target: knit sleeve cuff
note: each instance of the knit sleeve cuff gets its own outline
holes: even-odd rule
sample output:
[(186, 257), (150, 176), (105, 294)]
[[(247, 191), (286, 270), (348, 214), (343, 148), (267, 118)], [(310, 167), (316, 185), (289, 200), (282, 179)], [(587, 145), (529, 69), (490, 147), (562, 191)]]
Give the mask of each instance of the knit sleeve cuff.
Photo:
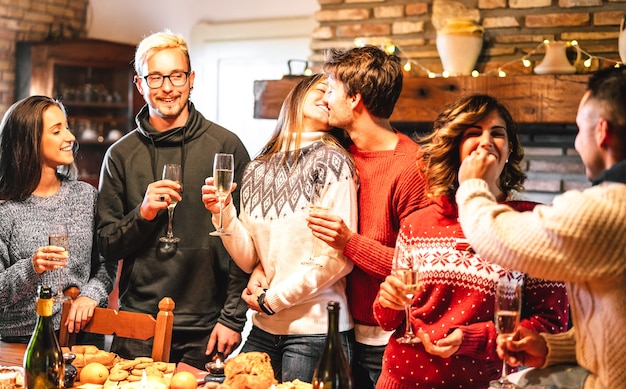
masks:
[(540, 335), (545, 339), (548, 350), (548, 354), (546, 356), (546, 361), (542, 367), (545, 367), (562, 363), (576, 363), (576, 344), (574, 336), (574, 330), (569, 331), (564, 333), (556, 334), (541, 333)]
[(279, 295), (270, 289), (269, 288), (266, 292), (265, 297), (265, 302), (267, 307), (271, 309), (274, 313), (278, 312), (286, 308), (282, 302), (281, 303), (280, 297)]
[(405, 318), (405, 314), (404, 311), (399, 311), (388, 308), (384, 308), (379, 304), (378, 295), (373, 304), (373, 314), (375, 319), (383, 330), (388, 331), (392, 331), (396, 329), (402, 322)]
[(485, 332), (484, 328), (473, 325), (469, 326), (463, 326), (459, 327), (463, 332), (463, 337), (461, 345), (456, 354), (470, 356), (477, 358), (484, 358), (485, 350), (487, 350)]
[(473, 179), (469, 179), (463, 182), (459, 187), (456, 194), (456, 199), (457, 203), (460, 207), (473, 198), (477, 196), (486, 196), (493, 199), (493, 196), (489, 190), (488, 184), (482, 179), (475, 178)]

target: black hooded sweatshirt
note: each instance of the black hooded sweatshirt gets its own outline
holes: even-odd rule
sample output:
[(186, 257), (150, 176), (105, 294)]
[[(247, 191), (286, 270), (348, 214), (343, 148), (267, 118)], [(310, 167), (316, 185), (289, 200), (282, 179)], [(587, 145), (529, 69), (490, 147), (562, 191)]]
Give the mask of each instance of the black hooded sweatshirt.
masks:
[[(214, 153), (230, 153), (234, 155), (235, 167), (235, 182), (240, 182), (244, 169), (250, 158), (243, 144), (236, 135), (203, 117), (189, 102), (190, 115), (186, 125), (163, 132), (157, 132), (149, 122), (148, 106), (144, 106), (136, 118), (137, 128), (112, 145), (106, 152), (101, 171), (97, 212), (97, 230), (100, 252), (109, 261), (123, 260), (120, 281), (120, 308), (124, 310), (156, 314), (158, 303), (165, 295), (174, 299), (174, 330), (212, 330), (217, 321), (233, 330), (242, 332), (247, 306), (240, 298), (242, 290), (246, 287), (248, 276), (236, 266), (224, 248), (220, 238), (208, 235), (214, 228), (211, 222), (211, 214), (205, 208), (201, 200), (201, 188), (206, 177), (212, 176)], [(173, 249), (158, 241), (166, 234), (167, 212), (163, 209), (154, 220), (148, 221), (141, 216), (139, 210), (148, 184), (161, 179), (162, 166), (167, 163), (181, 163), (183, 171), (182, 198), (174, 210), (173, 233), (182, 240)], [(238, 207), (240, 194), (236, 190), (233, 194), (233, 203)]]

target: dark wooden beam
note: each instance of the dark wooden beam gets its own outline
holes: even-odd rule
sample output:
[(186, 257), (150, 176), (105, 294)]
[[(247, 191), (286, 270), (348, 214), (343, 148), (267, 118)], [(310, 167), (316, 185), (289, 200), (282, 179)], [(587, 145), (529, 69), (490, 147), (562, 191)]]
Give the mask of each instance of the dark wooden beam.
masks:
[[(462, 95), (470, 93), (486, 93), (498, 98), (511, 112), (514, 119), (519, 123), (574, 124), (579, 101), (584, 93), (588, 75), (520, 75), (500, 78), (487, 76), (479, 77), (424, 78), (418, 77), (405, 77), (402, 92), (391, 119), (395, 122), (431, 122), (445, 105)], [(255, 104), (255, 118), (276, 119), (285, 96), (302, 77), (288, 77), (280, 80), (263, 80), (254, 82)]]

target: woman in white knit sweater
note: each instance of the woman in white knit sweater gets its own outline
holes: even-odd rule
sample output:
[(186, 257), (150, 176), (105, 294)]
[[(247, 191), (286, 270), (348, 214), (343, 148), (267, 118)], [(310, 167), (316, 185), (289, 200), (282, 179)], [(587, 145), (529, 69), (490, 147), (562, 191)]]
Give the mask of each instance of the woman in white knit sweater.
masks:
[[(281, 109), (275, 133), (259, 155), (246, 168), (241, 185), (241, 213), (237, 219), (235, 207), (230, 204), (224, 208), (223, 227), (231, 236), (222, 236), (222, 241), (235, 262), (246, 272), (252, 272), (251, 280), (242, 297), (253, 311), (253, 327), (241, 351), (262, 351), (270, 355), (276, 379), (280, 381), (302, 380), (310, 383), (315, 365), (322, 353), (327, 329), (327, 304), (331, 299), (341, 304), (339, 328), (348, 354), (353, 323), (349, 314), (345, 289), (345, 277), (352, 269), (353, 265), (341, 252), (320, 241), (323, 254), (310, 263), (314, 239), (306, 221), (312, 190), (315, 184), (324, 184), (326, 188), (322, 195), (329, 201), (329, 212), (339, 215), (355, 230), (357, 217), (356, 173), (350, 156), (329, 133), (332, 129), (328, 124), (328, 109), (323, 100), (327, 85), (325, 76), (317, 75), (299, 82), (286, 98)], [(213, 214), (213, 222), (217, 225), (219, 214), (212, 177), (203, 188), (203, 202)]]
[[(583, 387), (596, 389), (626, 386), (626, 332), (626, 246), (623, 241), (626, 234), (626, 67), (605, 70), (591, 76), (587, 90), (580, 104), (576, 120), (579, 129), (575, 142), (575, 148), (581, 157), (593, 187), (583, 191), (570, 191), (554, 199), (552, 206), (538, 206), (531, 212), (519, 213), (506, 206), (497, 204), (483, 178), (489, 176), (494, 168), (493, 158), (478, 150), (464, 160), (459, 173), (460, 187), (456, 195), (461, 224), (473, 249), (503, 266), (521, 270), (533, 276), (563, 281), (567, 287), (574, 328), (565, 334), (537, 336), (525, 333), (520, 334), (521, 340), (502, 344), (500, 350), (503, 356), (505, 347), (511, 347), (512, 354), (507, 356), (509, 363), (545, 367), (558, 363), (576, 363), (589, 372)], [(572, 375), (569, 371), (562, 374), (559, 379)]]

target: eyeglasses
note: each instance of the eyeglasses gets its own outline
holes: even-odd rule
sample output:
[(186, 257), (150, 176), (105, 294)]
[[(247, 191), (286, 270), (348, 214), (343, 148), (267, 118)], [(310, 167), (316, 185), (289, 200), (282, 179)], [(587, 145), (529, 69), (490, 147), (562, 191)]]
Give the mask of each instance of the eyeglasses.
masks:
[(190, 73), (189, 71), (185, 72), (175, 72), (168, 75), (151, 74), (141, 77), (146, 80), (146, 82), (150, 89), (154, 89), (162, 87), (165, 79), (167, 78), (173, 86), (178, 87), (184, 86), (187, 82), (188, 77)]

